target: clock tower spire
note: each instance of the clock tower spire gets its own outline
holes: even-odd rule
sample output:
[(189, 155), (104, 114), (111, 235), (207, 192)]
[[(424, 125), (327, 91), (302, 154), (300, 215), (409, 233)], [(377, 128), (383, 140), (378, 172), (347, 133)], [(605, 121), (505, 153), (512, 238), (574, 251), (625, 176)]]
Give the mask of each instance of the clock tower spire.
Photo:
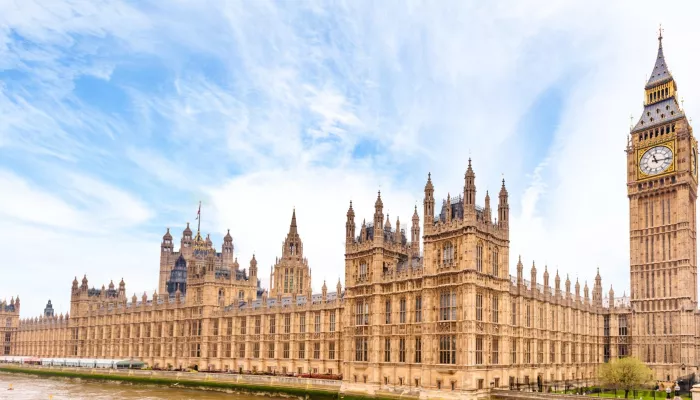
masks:
[(652, 72), (644, 88), (644, 109), (641, 117), (630, 133), (631, 139), (627, 147), (627, 184), (630, 212), (630, 264), (631, 304), (633, 309), (635, 340), (632, 347), (633, 355), (652, 367), (659, 379), (665, 379), (670, 371), (672, 377), (680, 377), (686, 373), (681, 371), (682, 365), (697, 365), (693, 344), (695, 333), (694, 311), (697, 307), (696, 214), (697, 182), (697, 141), (677, 97), (677, 85), (664, 58), (662, 30), (659, 30), (657, 55)]

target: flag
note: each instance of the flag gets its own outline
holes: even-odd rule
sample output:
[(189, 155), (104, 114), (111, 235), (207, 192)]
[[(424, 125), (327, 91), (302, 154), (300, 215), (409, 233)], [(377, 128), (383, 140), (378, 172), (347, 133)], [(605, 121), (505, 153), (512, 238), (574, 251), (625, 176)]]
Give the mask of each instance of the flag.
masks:
[(201, 203), (200, 201), (199, 207), (197, 213), (197, 215), (195, 219), (198, 220), (199, 220), (200, 216), (201, 208)]

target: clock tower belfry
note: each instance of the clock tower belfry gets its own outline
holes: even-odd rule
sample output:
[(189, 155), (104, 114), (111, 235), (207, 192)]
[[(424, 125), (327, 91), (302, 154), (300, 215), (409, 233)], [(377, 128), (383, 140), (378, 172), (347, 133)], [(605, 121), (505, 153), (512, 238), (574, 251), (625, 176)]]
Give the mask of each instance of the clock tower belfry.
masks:
[(677, 97), (677, 85), (669, 70), (664, 57), (660, 30), (658, 53), (652, 73), (646, 85), (643, 115), (631, 130), (627, 148), (627, 184), (630, 212), (630, 265), (631, 303), (633, 311), (633, 355), (652, 367), (659, 379), (686, 375), (685, 366), (696, 365), (694, 343), (697, 302), (696, 220), (697, 178), (697, 141)]

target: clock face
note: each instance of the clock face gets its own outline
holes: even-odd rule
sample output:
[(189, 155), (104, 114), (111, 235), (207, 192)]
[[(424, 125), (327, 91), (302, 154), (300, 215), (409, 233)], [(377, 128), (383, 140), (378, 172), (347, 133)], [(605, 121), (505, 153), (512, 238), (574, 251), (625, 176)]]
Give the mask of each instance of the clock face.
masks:
[(655, 175), (664, 172), (670, 167), (673, 160), (673, 152), (669, 147), (663, 146), (656, 146), (646, 151), (640, 161), (640, 171), (647, 175)]

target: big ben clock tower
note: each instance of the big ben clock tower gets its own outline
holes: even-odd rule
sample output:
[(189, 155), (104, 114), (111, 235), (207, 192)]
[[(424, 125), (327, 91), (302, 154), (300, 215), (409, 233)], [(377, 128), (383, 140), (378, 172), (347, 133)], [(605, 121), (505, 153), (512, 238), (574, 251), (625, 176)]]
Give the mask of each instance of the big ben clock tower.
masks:
[(658, 52), (653, 70), (645, 88), (644, 109), (641, 118), (632, 129), (627, 149), (627, 183), (630, 213), (630, 257), (631, 301), (633, 312), (633, 355), (652, 367), (658, 379), (675, 379), (691, 372), (697, 364), (694, 345), (695, 327), (694, 315), (697, 308), (696, 209), (698, 180), (697, 141), (677, 97), (677, 85), (665, 61), (660, 31)]

